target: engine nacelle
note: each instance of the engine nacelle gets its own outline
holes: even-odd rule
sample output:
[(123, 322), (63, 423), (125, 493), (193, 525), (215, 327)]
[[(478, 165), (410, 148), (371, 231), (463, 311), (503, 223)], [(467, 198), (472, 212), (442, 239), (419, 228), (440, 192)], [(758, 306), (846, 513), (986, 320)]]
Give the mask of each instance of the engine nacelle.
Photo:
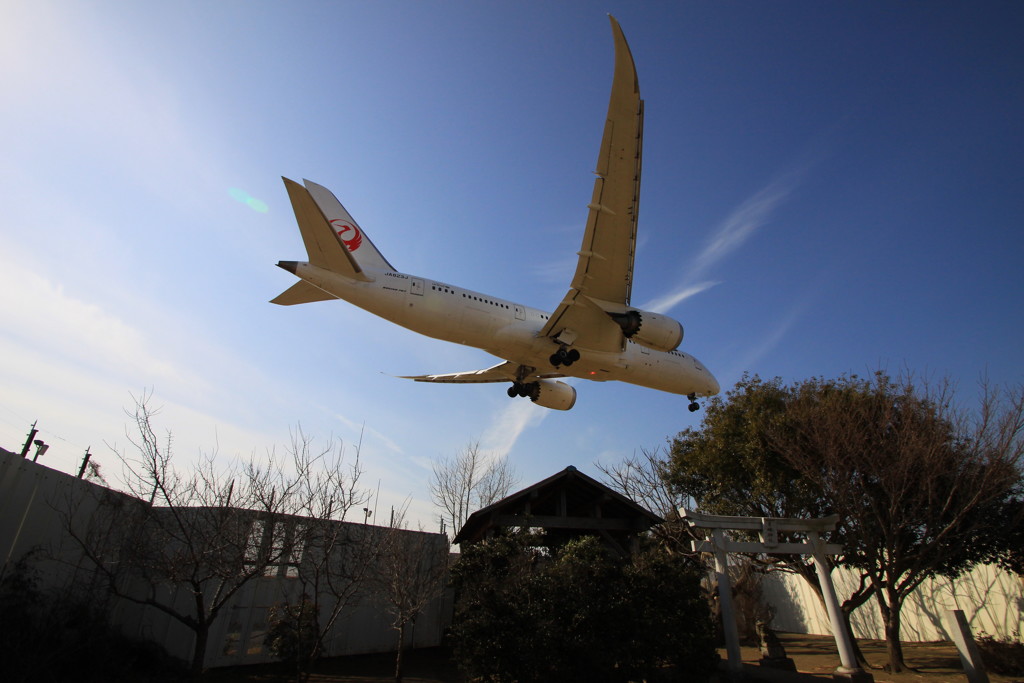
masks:
[(668, 352), (676, 349), (682, 341), (684, 334), (682, 325), (677, 321), (667, 316), (637, 309), (629, 309), (623, 313), (608, 312), (609, 316), (618, 324), (627, 338), (646, 347), (656, 350)]
[(573, 407), (576, 399), (577, 393), (575, 388), (561, 381), (544, 379), (540, 379), (528, 385), (528, 395), (535, 404), (546, 408), (560, 410), (568, 410)]

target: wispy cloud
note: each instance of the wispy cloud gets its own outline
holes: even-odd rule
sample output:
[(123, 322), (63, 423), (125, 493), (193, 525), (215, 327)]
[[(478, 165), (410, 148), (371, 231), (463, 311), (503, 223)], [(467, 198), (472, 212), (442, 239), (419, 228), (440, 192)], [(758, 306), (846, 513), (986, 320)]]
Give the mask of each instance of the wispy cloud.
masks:
[(509, 402), (497, 412), (489, 426), (480, 439), (481, 448), (497, 458), (505, 457), (514, 447), (516, 442), (520, 436), (527, 428), (539, 425), (551, 411), (539, 408), (528, 401), (517, 400)]
[(770, 222), (772, 214), (794, 191), (807, 168), (806, 163), (797, 169), (780, 174), (761, 189), (745, 200), (717, 226), (701, 251), (694, 259), (682, 283), (666, 293), (651, 300), (642, 308), (664, 314), (684, 300), (717, 285), (719, 281), (701, 281), (709, 271), (726, 257), (742, 247), (758, 230)]
[(196, 390), (202, 391), (207, 385), (200, 376), (155, 350), (158, 345), (152, 335), (126, 320), (120, 315), (67, 293), (60, 284), (17, 262), (5, 258), (0, 261), (0, 291), (5, 292), (0, 298), (0, 314), (11, 330), (18, 330), (12, 336), (21, 338), (23, 347), (29, 349), (45, 349), (52, 356), (69, 359), (100, 372), (125, 376), (144, 376), (153, 381), (178, 385), (183, 379)]
[(684, 300), (702, 292), (720, 283), (713, 281), (707, 281), (690, 285), (684, 285), (677, 289), (669, 292), (648, 302), (641, 307), (644, 309), (656, 313), (665, 313)]
[(755, 345), (748, 349), (745, 354), (737, 356), (734, 366), (723, 375), (738, 376), (743, 372), (752, 368), (763, 358), (783, 341), (795, 325), (820, 296), (818, 288), (808, 288), (805, 294), (792, 304), (785, 314), (778, 319), (775, 325), (766, 335), (751, 335), (757, 341)]
[(696, 280), (727, 256), (741, 247), (762, 227), (768, 223), (773, 212), (786, 200), (796, 187), (803, 170), (786, 172), (775, 178), (766, 186), (740, 204), (715, 230), (701, 252), (695, 259), (688, 276), (689, 281)]
[(334, 411), (333, 416), (348, 428), (354, 433), (361, 433), (363, 440), (367, 437), (372, 438), (384, 446), (393, 453), (402, 454), (403, 450), (397, 443), (386, 435), (362, 422), (356, 421)]

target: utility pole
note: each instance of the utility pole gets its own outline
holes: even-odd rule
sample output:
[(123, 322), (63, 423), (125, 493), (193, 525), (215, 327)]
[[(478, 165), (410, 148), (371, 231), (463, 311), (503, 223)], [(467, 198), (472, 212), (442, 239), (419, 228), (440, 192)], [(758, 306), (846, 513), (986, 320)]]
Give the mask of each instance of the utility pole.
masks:
[(31, 445), (33, 440), (38, 432), (38, 429), (36, 428), (37, 420), (32, 423), (30, 432), (27, 437), (20, 455), (22, 458), (26, 458), (29, 449)]
[(86, 450), (80, 469), (77, 476), (79, 479), (83, 478), (84, 473), (88, 464), (90, 460), (91, 456), (90, 452), (91, 446), (88, 446)]

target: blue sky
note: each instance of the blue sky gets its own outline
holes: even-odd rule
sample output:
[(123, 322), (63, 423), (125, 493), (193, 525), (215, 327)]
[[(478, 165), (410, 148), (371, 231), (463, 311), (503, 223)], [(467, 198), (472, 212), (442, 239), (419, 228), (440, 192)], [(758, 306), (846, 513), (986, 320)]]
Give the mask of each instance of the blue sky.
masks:
[(700, 423), (683, 398), (621, 384), (580, 383), (576, 408), (561, 414), (507, 398), (503, 386), (438, 386), (406, 382), (393, 375), (461, 371), (493, 364), (484, 352), (422, 338), (339, 301), (284, 308), (267, 303), (295, 280), (273, 264), (305, 257), (280, 177), (309, 178), (332, 189), (396, 268), (551, 310), (567, 289), (580, 243), (611, 79), (613, 48), (606, 12), (617, 16), (631, 45), (646, 106), (644, 167), (633, 304), (667, 309), (687, 329), (682, 349), (699, 357), (728, 389), (745, 371), (790, 379), (902, 369), (954, 379), (969, 402), (983, 374), (998, 383), (1020, 383), (1024, 305), (1024, 5), (1012, 2), (486, 2), (13, 2), (0, 4), (0, 404), (0, 446), (19, 448), (32, 420), (39, 419), (50, 466), (73, 472), (88, 445), (110, 476), (118, 470), (107, 444), (124, 445), (125, 408), (148, 389), (184, 466), (202, 450), (247, 457), (284, 444), (298, 422), (308, 434), (343, 440), (351, 456), (362, 432), (366, 485), (379, 490), (378, 519), (408, 498), (412, 517), (434, 529), (427, 488), (430, 462), (478, 441), (486, 451), (511, 458), (524, 486), (572, 464), (589, 473)]

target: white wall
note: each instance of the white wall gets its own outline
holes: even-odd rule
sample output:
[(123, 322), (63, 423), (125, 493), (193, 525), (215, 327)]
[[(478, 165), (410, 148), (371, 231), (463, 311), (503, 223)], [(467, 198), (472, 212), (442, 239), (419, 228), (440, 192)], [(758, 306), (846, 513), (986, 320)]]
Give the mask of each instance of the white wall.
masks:
[[(98, 486), (0, 450), (0, 570), (6, 572), (29, 551), (40, 549), (32, 564), (41, 574), (41, 589), (58, 589), (75, 582), (81, 585), (87, 572), (79, 568), (80, 554), (66, 532), (65, 511), (76, 501), (75, 518), (84, 527), (95, 507), (94, 493)], [(206, 666), (219, 666), (274, 661), (261, 642), (269, 607), (295, 592), (294, 580), (274, 577), (254, 580), (241, 589), (210, 629)], [(328, 639), (327, 655), (394, 651), (398, 638), (380, 599), (371, 596), (339, 619)], [(194, 634), (179, 622), (157, 610), (124, 600), (117, 602), (111, 613), (112, 622), (126, 634), (158, 642), (173, 656), (190, 661)], [(414, 647), (439, 646), (453, 610), (449, 596), (434, 601), (419, 618), (406, 643)], [(411, 531), (400, 533), (422, 536), (438, 558), (446, 557), (447, 540), (443, 535)], [(167, 598), (187, 612), (190, 597), (185, 590), (180, 589)], [(383, 534), (391, 531), (369, 526)], [(237, 645), (225, 647), (232, 637)]]
[[(993, 565), (982, 565), (957, 579), (938, 578), (925, 581), (908, 599), (903, 607), (901, 635), (904, 641), (931, 641), (951, 639), (944, 620), (946, 609), (962, 609), (975, 636), (985, 633), (997, 637), (1011, 637), (1024, 641), (1024, 579)], [(762, 585), (765, 600), (777, 610), (772, 628), (786, 632), (832, 635), (828, 617), (816, 595), (803, 579), (791, 574), (772, 572), (766, 576)], [(872, 599), (856, 610), (851, 620), (856, 638), (884, 639), (883, 625), (876, 602)], [(838, 568), (832, 572), (840, 602), (849, 596), (857, 584), (857, 575), (849, 570)]]

